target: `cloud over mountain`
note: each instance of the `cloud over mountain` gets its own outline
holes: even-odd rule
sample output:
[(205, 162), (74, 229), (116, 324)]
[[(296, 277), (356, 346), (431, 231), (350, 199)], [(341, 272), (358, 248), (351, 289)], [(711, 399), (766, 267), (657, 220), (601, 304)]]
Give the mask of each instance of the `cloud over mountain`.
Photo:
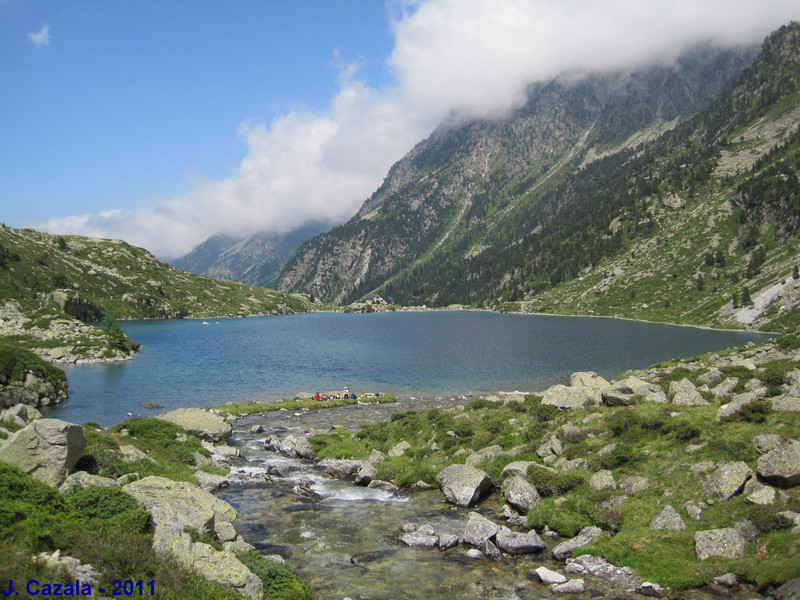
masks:
[(189, 193), (127, 211), (116, 211), (54, 219), (38, 226), (50, 231), (124, 238), (165, 258), (181, 256), (212, 234), (247, 234), (265, 230), (284, 234), (310, 220), (342, 222), (352, 215), (380, 182), (390, 166), (453, 111), (473, 116), (502, 113), (521, 101), (527, 83), (544, 80), (566, 70), (612, 68), (674, 57), (686, 44), (714, 40), (729, 43), (758, 42), (772, 30), (800, 15), (795, 0), (767, 0), (757, 3), (746, 0), (676, 0), (660, 3), (638, 0), (495, 0), (429, 0), (389, 5), (396, 10), (392, 24), (394, 48), (386, 63), (396, 79), (393, 85), (378, 89), (362, 78), (357, 63), (340, 65), (340, 88), (323, 114), (298, 110), (278, 117), (269, 123), (244, 121), (238, 131), (249, 152), (229, 178), (213, 181), (196, 178)]

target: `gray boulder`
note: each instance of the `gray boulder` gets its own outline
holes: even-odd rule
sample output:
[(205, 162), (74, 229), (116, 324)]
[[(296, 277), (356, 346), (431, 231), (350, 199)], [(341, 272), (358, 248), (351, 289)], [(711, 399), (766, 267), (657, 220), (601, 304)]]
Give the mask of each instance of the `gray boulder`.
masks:
[(592, 491), (599, 491), (607, 489), (616, 489), (616, 483), (613, 474), (610, 470), (601, 470), (592, 475), (589, 481), (589, 486)]
[(85, 488), (91, 485), (102, 486), (119, 486), (117, 480), (87, 473), (83, 471), (77, 471), (66, 478), (59, 488), (60, 492), (64, 493), (68, 492), (74, 488)]
[(568, 581), (564, 583), (553, 586), (553, 591), (557, 593), (576, 594), (583, 594), (585, 590), (585, 583), (583, 579), (577, 578)]
[(686, 529), (686, 524), (674, 508), (667, 504), (652, 520), (649, 526), (651, 530), (673, 530), (677, 531)]
[(800, 412), (800, 397), (785, 395), (768, 399), (773, 410), (777, 412)]
[(728, 500), (741, 491), (748, 480), (754, 475), (746, 463), (739, 461), (740, 462), (721, 463), (715, 471), (705, 478), (703, 485), (703, 491), (705, 496), (721, 500), (723, 502)]
[(13, 434), (0, 448), (0, 460), (16, 466), (31, 476), (57, 488), (64, 482), (79, 459), (87, 442), (81, 426), (55, 419), (39, 419)]
[(591, 390), (566, 386), (562, 384), (558, 384), (549, 388), (542, 393), (542, 404), (547, 405), (554, 406), (558, 408), (571, 409), (586, 408), (593, 400), (595, 396)]
[(202, 534), (208, 534), (222, 542), (235, 541), (236, 534), (232, 524), (236, 517), (236, 511), (231, 505), (190, 483), (173, 481), (160, 477), (150, 476), (126, 485), (123, 489), (134, 497), (139, 505), (151, 514), (154, 526), (153, 545), (156, 550), (170, 554), (183, 565), (198, 572), (208, 580), (227, 588), (233, 588), (248, 598), (260, 598), (263, 592), (261, 581), (230, 553), (217, 551), (208, 544), (198, 542), (192, 543), (190, 536), (185, 530), (191, 528)]
[(535, 572), (543, 584), (550, 585), (560, 584), (567, 581), (567, 577), (560, 573), (551, 570), (545, 567), (538, 567)]
[(230, 439), (232, 432), (232, 427), (225, 419), (215, 413), (195, 408), (186, 408), (170, 411), (156, 417), (183, 427), (189, 433), (197, 437), (214, 443)]
[(543, 551), (546, 547), (544, 543), (538, 535), (533, 530), (528, 533), (516, 533), (504, 527), (502, 530), (497, 533), (495, 539), (497, 547), (502, 551), (512, 555), (518, 555), (536, 553)]
[(670, 383), (669, 396), (671, 397), (673, 404), (683, 406), (703, 406), (709, 404), (702, 396), (695, 386), (686, 377), (680, 381), (674, 381)]
[(490, 541), (501, 530), (501, 526), (489, 520), (475, 512), (470, 512), (468, 518), (463, 537), (464, 542), (476, 547), (481, 548), (485, 542)]
[(491, 489), (492, 485), (491, 480), (485, 472), (479, 469), (465, 465), (450, 465), (441, 471), (437, 477), (437, 483), (448, 501), (459, 506), (467, 507), (478, 501), (483, 493)]
[(326, 458), (319, 462), (319, 465), (325, 469), (325, 474), (336, 479), (346, 479), (355, 476), (364, 464), (364, 462), (359, 460), (338, 459)]
[(377, 474), (378, 470), (371, 462), (365, 462), (364, 463), (355, 475), (355, 483), (358, 485), (362, 485), (366, 486), (370, 484), (373, 479)]
[(720, 399), (729, 395), (736, 387), (738, 383), (738, 378), (734, 377), (728, 377), (711, 389), (711, 393), (713, 394), (715, 398)]
[(702, 531), (696, 532), (694, 536), (696, 556), (702, 561), (714, 556), (720, 556), (732, 559), (742, 557), (746, 551), (748, 541), (734, 528), (719, 529)]
[(602, 530), (597, 527), (584, 527), (576, 537), (565, 541), (557, 545), (552, 549), (551, 554), (554, 559), (563, 561), (570, 557), (574, 550), (587, 545), (602, 535)]
[(537, 489), (525, 479), (519, 476), (516, 476), (506, 481), (504, 486), (506, 502), (519, 512), (526, 513), (542, 501)]
[(639, 476), (633, 476), (627, 478), (619, 484), (620, 489), (626, 493), (631, 495), (645, 491), (649, 489), (649, 481), (647, 478)]
[(800, 484), (800, 443), (796, 440), (788, 440), (760, 457), (757, 463), (757, 471), (759, 476), (768, 482), (783, 487), (792, 487)]
[(756, 451), (760, 454), (764, 454), (777, 447), (782, 443), (783, 439), (781, 435), (777, 434), (760, 434), (762, 435), (755, 436), (752, 441)]
[(42, 413), (32, 406), (20, 403), (10, 408), (3, 410), (0, 414), (0, 422), (7, 423), (13, 423), (23, 427), (31, 421), (42, 418)]
[(387, 453), (389, 457), (398, 457), (403, 455), (407, 450), (413, 448), (407, 441), (403, 440), (393, 446)]
[(537, 449), (537, 455), (542, 458), (553, 457), (561, 455), (563, 452), (563, 445), (556, 435), (550, 433), (543, 442)]
[(502, 451), (502, 447), (498, 445), (494, 445), (480, 450), (468, 456), (465, 462), (466, 465), (475, 467), (479, 465), (480, 463), (490, 461), (496, 458)]

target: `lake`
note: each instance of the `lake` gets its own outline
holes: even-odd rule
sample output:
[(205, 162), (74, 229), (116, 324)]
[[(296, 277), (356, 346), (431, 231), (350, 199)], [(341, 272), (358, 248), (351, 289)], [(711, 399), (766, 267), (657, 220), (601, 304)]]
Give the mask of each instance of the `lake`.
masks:
[[(69, 381), (69, 400), (47, 411), (47, 416), (79, 423), (93, 421), (107, 427), (126, 419), (128, 414), (151, 415), (186, 406), (206, 407), (232, 401), (266, 401), (292, 397), (299, 392), (333, 391), (348, 386), (351, 391), (392, 393), (403, 396), (467, 395), (501, 391), (539, 391), (557, 383), (565, 383), (573, 371), (590, 370), (611, 378), (627, 370), (678, 357), (685, 357), (767, 339), (765, 334), (710, 330), (612, 319), (506, 314), (477, 311), (436, 311), (363, 314), (315, 313), (285, 316), (229, 319), (123, 322), (123, 328), (130, 338), (142, 344), (140, 356), (121, 363), (64, 367)], [(158, 402), (163, 408), (156, 410), (143, 408), (145, 402)]]

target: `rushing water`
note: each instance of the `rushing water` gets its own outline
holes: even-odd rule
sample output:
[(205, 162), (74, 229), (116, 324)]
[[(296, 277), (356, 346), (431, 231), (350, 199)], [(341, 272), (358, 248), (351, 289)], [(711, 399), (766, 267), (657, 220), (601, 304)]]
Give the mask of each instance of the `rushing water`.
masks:
[(269, 400), (291, 397), (298, 392), (333, 391), (347, 386), (354, 391), (437, 396), (503, 391), (537, 391), (566, 380), (573, 371), (592, 370), (610, 378), (630, 368), (641, 368), (660, 361), (730, 347), (765, 338), (762, 334), (708, 330), (610, 319), (498, 314), (486, 312), (404, 312), (369, 314), (316, 313), (290, 316), (237, 319), (131, 322), (122, 324), (127, 334), (142, 345), (141, 354), (130, 361), (115, 364), (66, 367), (71, 398), (48, 415), (77, 423), (94, 421), (106, 427), (124, 420), (127, 414), (157, 414), (142, 407), (144, 403), (158, 403), (165, 410), (189, 406), (210, 406), (232, 401)]
[[(765, 336), (656, 325), (617, 320), (491, 314), (482, 312), (357, 314), (320, 314), (242, 319), (125, 323), (128, 336), (142, 344), (141, 355), (123, 364), (67, 367), (71, 395), (67, 403), (49, 410), (47, 415), (75, 422), (95, 421), (106, 427), (125, 419), (126, 414), (158, 414), (142, 407), (144, 402), (158, 402), (166, 411), (177, 407), (218, 405), (228, 401), (267, 400), (293, 396), (296, 392), (350, 389), (420, 396), (381, 406), (355, 406), (301, 413), (281, 411), (237, 420), (231, 443), (242, 451), (239, 467), (264, 470), (270, 462), (288, 460), (263, 449), (266, 435), (303, 435), (309, 428), (356, 427), (363, 421), (384, 419), (394, 410), (453, 405), (455, 395), (496, 391), (536, 391), (566, 380), (572, 371), (593, 370), (607, 377), (664, 360), (740, 345)], [(399, 543), (395, 532), (407, 522), (431, 523), (437, 531), (462, 534), (468, 511), (447, 506), (438, 490), (395, 495), (325, 478), (314, 465), (296, 462), (296, 474), (260, 487), (231, 487), (219, 494), (238, 509), (237, 530), (263, 552), (281, 554), (295, 571), (312, 585), (318, 599), (422, 599), (446, 596), (453, 599), (520, 600), (554, 596), (548, 588), (537, 582), (533, 570), (541, 565), (556, 568), (546, 551), (538, 555), (496, 560), (467, 558), (464, 547), (445, 552), (408, 548)], [(618, 590), (604, 590), (602, 582), (588, 580), (585, 597), (633, 597)], [(323, 499), (313, 503), (293, 489), (302, 480)], [(482, 504), (488, 515), (499, 502), (494, 496)], [(252, 423), (263, 424), (265, 433), (249, 434)]]

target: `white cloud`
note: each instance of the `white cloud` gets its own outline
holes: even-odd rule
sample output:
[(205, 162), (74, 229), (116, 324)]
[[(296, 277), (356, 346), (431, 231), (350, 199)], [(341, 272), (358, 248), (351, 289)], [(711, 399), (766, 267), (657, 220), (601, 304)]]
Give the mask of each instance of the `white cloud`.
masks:
[(50, 27), (49, 25), (45, 25), (37, 32), (32, 32), (27, 34), (28, 39), (37, 47), (49, 47), (51, 42)]
[(376, 90), (359, 78), (358, 63), (343, 64), (337, 54), (333, 57), (340, 70), (340, 88), (324, 115), (298, 111), (281, 116), (269, 124), (244, 122), (238, 132), (250, 151), (232, 176), (222, 181), (196, 181), (192, 192), (133, 211), (118, 211), (52, 220), (41, 226), (51, 231), (123, 238), (167, 258), (181, 256), (214, 233), (288, 232), (310, 220), (345, 221), (379, 185), (388, 168), (449, 113), (488, 114), (504, 111), (522, 100), (524, 87), (532, 81), (548, 79), (567, 69), (617, 67), (675, 55), (688, 43), (713, 39), (733, 43), (758, 42), (772, 30), (800, 15), (795, 0), (660, 0), (429, 0), (404, 3), (392, 26), (396, 44), (388, 62), (398, 81), (391, 89)]

